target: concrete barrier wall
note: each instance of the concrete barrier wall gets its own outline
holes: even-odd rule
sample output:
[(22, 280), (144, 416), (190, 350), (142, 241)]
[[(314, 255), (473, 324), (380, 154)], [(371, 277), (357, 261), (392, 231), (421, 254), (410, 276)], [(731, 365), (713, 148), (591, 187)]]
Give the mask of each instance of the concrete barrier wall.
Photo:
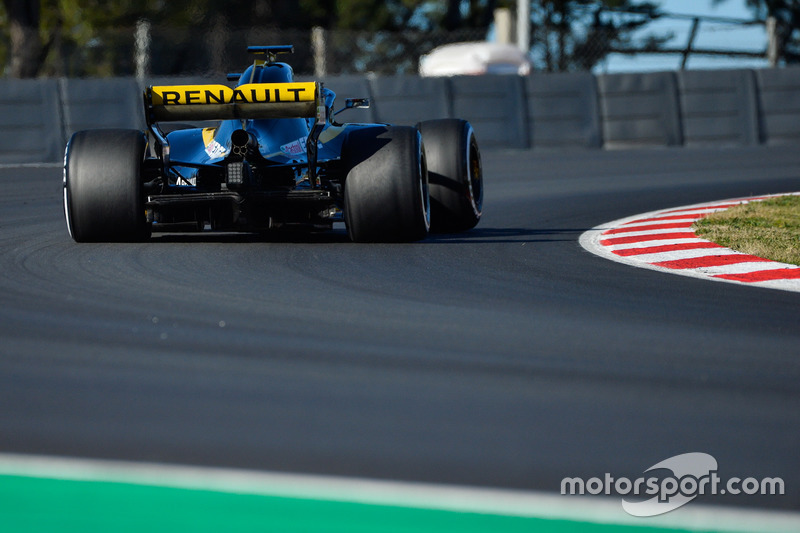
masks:
[(761, 131), (760, 141), (770, 144), (800, 143), (800, 66), (794, 68), (762, 70), (755, 71), (757, 83), (757, 91), (759, 95), (759, 123)]
[(65, 132), (68, 137), (77, 131), (85, 129), (114, 128), (123, 128), (142, 129), (146, 127), (142, 100), (142, 93), (136, 80), (129, 78), (115, 79), (60, 79), (60, 86)]
[(482, 146), (493, 148), (525, 148), (529, 147), (526, 118), (527, 114), (524, 96), (523, 79), (516, 76), (475, 76), (454, 78), (450, 79), (453, 116), (467, 120), (471, 123)]
[[(600, 75), (585, 73), (444, 78), (335, 76), (322, 80), (337, 93), (339, 108), (348, 97), (370, 97), (372, 108), (347, 111), (338, 118), (346, 122), (383, 122), (411, 125), (426, 119), (456, 117), (471, 121), (482, 147), (519, 149), (618, 148), (718, 145), (723, 146), (800, 143), (800, 68), (756, 70), (695, 71)], [(66, 140), (75, 130), (99, 128), (145, 128), (141, 97), (142, 85), (132, 78), (108, 79), (0, 80), (0, 163), (60, 162)], [(220, 83), (217, 79), (150, 79), (147, 84)]]
[(529, 76), (525, 78), (525, 94), (527, 102), (527, 122), (529, 130), (530, 146), (534, 148), (545, 148), (554, 149), (575, 147), (582, 148), (598, 148), (602, 146), (602, 130), (599, 111), (599, 103), (596, 79), (589, 73), (578, 73), (574, 74), (556, 74), (544, 76)]
[(760, 139), (758, 112), (758, 100), (755, 76), (751, 70), (731, 70), (729, 71), (686, 71), (678, 73), (678, 82), (683, 138), (685, 146), (706, 145), (716, 145), (721, 146), (758, 144)]
[(3, 163), (54, 162), (63, 158), (65, 134), (63, 128), (62, 108), (60, 104), (58, 80), (3, 80), (0, 87), (0, 159)]
[(622, 74), (602, 75), (598, 77), (601, 118), (605, 146), (609, 148), (625, 148), (655, 146), (674, 146), (682, 144), (682, 137), (676, 78), (673, 72), (662, 72), (643, 74)]
[[(370, 95), (376, 121), (402, 125), (413, 125), (424, 120), (453, 117), (452, 100), (450, 92), (450, 80), (443, 78), (421, 78), (417, 76), (390, 76), (370, 79)], [(342, 115), (342, 120), (361, 120), (354, 112)], [(338, 94), (335, 81), (328, 84)]]

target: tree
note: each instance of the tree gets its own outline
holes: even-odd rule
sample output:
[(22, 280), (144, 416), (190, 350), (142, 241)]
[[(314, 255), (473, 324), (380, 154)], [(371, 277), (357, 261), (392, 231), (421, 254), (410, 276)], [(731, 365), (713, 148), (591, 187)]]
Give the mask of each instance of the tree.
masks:
[(9, 27), (10, 47), (9, 76), (17, 78), (30, 78), (36, 76), (43, 47), (39, 34), (40, 11), (39, 3), (26, 0), (3, 0)]
[[(533, 46), (532, 53), (536, 67), (551, 72), (560, 71), (589, 70), (616, 48), (630, 47), (633, 33), (659, 16), (657, 6), (653, 3), (628, 0), (541, 0), (532, 4), (531, 10)], [(648, 35), (643, 46), (657, 47), (667, 40), (667, 36)]]
[[(755, 19), (765, 21), (770, 18), (775, 19), (775, 34), (777, 51), (777, 57), (788, 63), (800, 63), (800, 0), (745, 0), (745, 4), (753, 12)], [(714, 5), (726, 2), (728, 0), (712, 0)]]
[(149, 21), (151, 64), (154, 73), (165, 75), (195, 73), (207, 70), (217, 72), (247, 59), (243, 46), (257, 41), (261, 44), (296, 44), (296, 54), (291, 61), (302, 71), (308, 71), (310, 64), (310, 30), (317, 26), (337, 32), (338, 57), (347, 59), (350, 66), (339, 71), (360, 71), (391, 72), (401, 69), (415, 69), (418, 56), (434, 45), (433, 35), (444, 27), (450, 30), (478, 29), (482, 38), (488, 30), (494, 8), (504, 0), (299, 0), (295, 2), (272, 0), (228, 0), (224, 2), (205, 0), (123, 0), (112, 2), (100, 0), (3, 0), (0, 21), (9, 20), (11, 52), (4, 50), (0, 39), (0, 59), (8, 58), (7, 74), (14, 77), (47, 76), (86, 76), (131, 75), (135, 71), (133, 29), (143, 20)]
[[(3, 0), (0, 21), (5, 17), (11, 30), (11, 53), (4, 51), (0, 40), (0, 58), (8, 57), (7, 74), (15, 77), (46, 76), (94, 76), (131, 75), (136, 71), (134, 29), (138, 26), (147, 30), (152, 74), (160, 75), (210, 73), (217, 74), (251, 59), (243, 52), (246, 44), (296, 44), (296, 53), (291, 62), (300, 73), (313, 71), (311, 29), (318, 26), (330, 30), (328, 48), (335, 57), (330, 73), (357, 72), (393, 73), (415, 71), (419, 55), (448, 42), (486, 39), (496, 8), (516, 6), (516, 0), (299, 0), (293, 3), (274, 0), (116, 0)], [(551, 72), (590, 69), (608, 53), (631, 42), (633, 32), (659, 15), (652, 3), (638, 0), (537, 0), (532, 2), (531, 17), (535, 66)], [(649, 40), (651, 46), (659, 46), (658, 36)]]
[(349, 58), (347, 71), (392, 74), (407, 72), (416, 72), (420, 56), (438, 45), (464, 40), (483, 40), (488, 33), (495, 7), (500, 3), (494, 0), (387, 0), (339, 0), (333, 29), (337, 30), (330, 48), (339, 58)]
[(482, 1), (470, 0), (468, 3), (468, 9), (464, 10), (464, 3), (460, 0), (448, 0), (447, 5), (447, 10), (441, 25), (445, 30), (452, 31), (466, 27), (477, 28), (488, 28), (493, 19), (495, 8), (499, 6), (497, 0), (488, 0)]

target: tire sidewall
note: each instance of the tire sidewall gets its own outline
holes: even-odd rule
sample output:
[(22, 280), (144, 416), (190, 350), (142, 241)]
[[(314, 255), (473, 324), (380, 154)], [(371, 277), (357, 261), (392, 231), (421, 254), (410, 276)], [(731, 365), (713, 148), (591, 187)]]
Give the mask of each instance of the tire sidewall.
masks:
[(68, 230), (73, 239), (78, 242), (127, 241), (139, 241), (149, 237), (150, 231), (145, 216), (141, 176), (142, 165), (147, 144), (145, 134), (137, 130), (87, 130), (77, 132), (72, 136), (65, 149), (63, 180), (65, 217)]
[(355, 129), (348, 134), (343, 151), (343, 157), (347, 171), (344, 188), (344, 214), (349, 236), (354, 242), (408, 242), (420, 240), (427, 236), (430, 226), (430, 207), (424, 147), (420, 133), (414, 128), (398, 126), (380, 126)]
[(423, 122), (417, 125), (422, 134), (428, 154), (428, 167), (430, 183), (432, 231), (440, 232), (468, 230), (475, 226), (482, 216), (483, 200), (483, 186), (482, 167), (478, 145), (473, 128), (469, 122), (458, 119), (440, 119)]

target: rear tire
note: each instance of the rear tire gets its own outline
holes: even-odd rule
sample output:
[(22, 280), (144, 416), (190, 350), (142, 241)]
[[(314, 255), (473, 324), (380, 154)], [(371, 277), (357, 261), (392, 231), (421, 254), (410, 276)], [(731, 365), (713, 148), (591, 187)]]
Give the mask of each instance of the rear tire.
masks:
[(483, 194), (482, 168), (480, 154), (474, 132), (470, 124), (464, 120), (454, 119), (441, 119), (422, 122), (417, 126), (422, 134), (426, 149), (430, 186), (431, 208), (431, 230), (437, 232), (452, 232), (468, 230), (477, 225), (482, 214)]
[(150, 237), (150, 225), (146, 222), (141, 173), (147, 142), (144, 132), (134, 130), (88, 130), (75, 133), (67, 144), (64, 169), (64, 207), (67, 226), (71, 236), (77, 242), (127, 242), (144, 240)]
[(425, 154), (419, 132), (413, 127), (377, 126), (357, 129), (349, 133), (343, 152), (343, 158), (348, 169), (344, 190), (344, 215), (349, 237), (355, 242), (411, 242), (421, 240), (427, 236), (430, 226), (430, 209)]

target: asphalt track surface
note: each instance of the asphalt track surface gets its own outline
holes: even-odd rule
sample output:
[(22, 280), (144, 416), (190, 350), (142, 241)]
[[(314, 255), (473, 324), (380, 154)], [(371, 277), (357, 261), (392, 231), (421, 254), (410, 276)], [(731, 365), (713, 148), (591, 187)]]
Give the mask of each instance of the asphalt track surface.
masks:
[(359, 245), (349, 243), (343, 230), (309, 239), (206, 234), (157, 236), (143, 244), (74, 244), (63, 223), (60, 168), (1, 167), (0, 178), (0, 452), (105, 458), (556, 491), (565, 476), (638, 476), (655, 463), (684, 452), (705, 452), (717, 458), (720, 477), (782, 477), (787, 495), (699, 497), (698, 502), (800, 510), (800, 294), (712, 282), (629, 267), (594, 256), (578, 246), (579, 234), (606, 221), (663, 208), (726, 198), (800, 190), (800, 153), (796, 147), (757, 148), (485, 153), (485, 216), (477, 228), (465, 234), (436, 236), (417, 244)]

